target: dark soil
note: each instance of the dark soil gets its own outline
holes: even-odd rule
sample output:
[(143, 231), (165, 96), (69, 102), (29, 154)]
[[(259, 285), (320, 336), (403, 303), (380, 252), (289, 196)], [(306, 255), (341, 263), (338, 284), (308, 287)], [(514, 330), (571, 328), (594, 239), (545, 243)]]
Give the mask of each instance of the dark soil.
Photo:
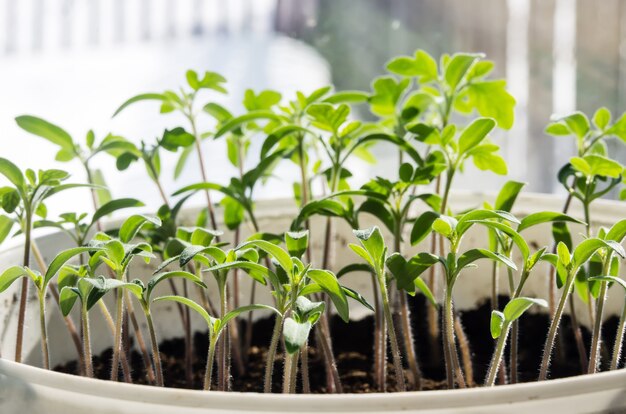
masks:
[[(373, 377), (373, 317), (346, 324), (336, 317), (331, 320), (333, 344), (344, 392), (353, 393), (376, 392)], [(184, 338), (179, 338), (163, 341), (160, 345), (166, 387), (202, 389), (208, 343), (206, 333), (196, 332), (194, 336), (193, 383), (190, 387), (185, 378), (184, 355)], [(473, 385), (482, 384), (495, 346), (489, 331), (491, 309), (488, 301), (476, 309), (459, 313), (468, 338), (473, 358)], [(543, 345), (547, 334), (549, 321), (547, 315), (526, 313), (520, 320), (519, 341), (519, 377), (522, 382), (533, 381), (537, 379)], [(426, 309), (423, 297), (410, 298), (413, 311), (414, 336), (424, 378), (423, 383), (424, 389), (445, 389), (445, 369), (439, 348), (433, 349), (427, 340)], [(246, 372), (242, 376), (233, 366), (232, 375), (232, 390), (237, 391), (262, 392), (267, 349), (273, 325), (273, 319), (258, 320), (253, 327), (253, 339), (249, 354)], [(582, 371), (569, 316), (564, 316), (561, 324), (559, 338), (553, 357), (550, 378), (558, 378), (579, 375)], [(313, 340), (309, 349), (309, 368), (312, 393), (326, 393), (326, 380), (324, 366)], [(106, 379), (110, 377), (111, 348), (94, 357), (94, 370), (98, 378)], [(131, 355), (132, 377), (135, 383), (148, 384), (141, 354), (134, 350)], [(614, 316), (603, 325), (603, 343), (612, 348), (618, 319)], [(282, 356), (278, 354), (274, 372), (274, 392), (280, 391), (282, 371)], [(73, 361), (61, 366), (54, 367), (56, 371), (77, 374), (77, 362)], [(388, 391), (396, 390), (391, 359), (388, 365)], [(602, 359), (605, 363), (610, 359), (609, 350), (604, 346), (602, 352)], [(589, 346), (590, 332), (582, 327), (585, 345)], [(502, 297), (498, 303), (506, 303), (507, 297)], [(299, 381), (298, 392), (301, 386)]]

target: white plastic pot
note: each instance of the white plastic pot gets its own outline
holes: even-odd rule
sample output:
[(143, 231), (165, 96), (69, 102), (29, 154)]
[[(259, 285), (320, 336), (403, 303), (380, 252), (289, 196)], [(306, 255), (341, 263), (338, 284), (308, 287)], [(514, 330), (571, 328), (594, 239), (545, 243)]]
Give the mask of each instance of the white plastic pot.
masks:
[[(330, 413), (364, 412), (475, 413), (521, 413), (554, 411), (571, 413), (626, 412), (626, 370), (616, 371), (543, 382), (461, 390), (358, 395), (268, 395), (252, 393), (228, 393), (167, 389), (97, 380), (46, 371), (36, 367), (41, 363), (37, 317), (38, 309), (34, 295), (29, 303), (24, 347), (25, 365), (12, 362), (15, 341), (18, 283), (0, 297), (0, 348), (3, 357), (0, 361), (0, 413), (34, 413), (59, 414), (90, 413), (175, 414), (228, 412), (237, 413), (265, 412)], [(461, 276), (455, 288), (455, 304), (459, 310), (471, 308), (491, 294), (490, 266), (480, 265)], [(52, 365), (76, 359), (76, 352), (52, 298), (48, 302), (48, 320)], [(280, 200), (258, 203), (259, 225), (265, 232), (281, 232), (288, 228), (295, 212), (291, 202)], [(174, 305), (158, 304), (152, 307), (160, 340), (182, 335), (182, 330)], [(561, 209), (561, 198), (539, 195), (522, 195), (518, 201), (515, 213), (520, 217), (531, 212)], [(355, 239), (346, 226), (337, 221), (336, 230), (335, 269), (359, 259), (344, 246)], [(609, 226), (624, 216), (624, 204), (603, 201), (597, 203), (593, 212), (594, 225)], [(36, 238), (47, 262), (61, 249), (70, 247), (70, 242), (63, 234), (54, 233)], [(111, 338), (95, 308), (91, 318), (94, 354), (111, 346)], [(547, 290), (547, 270), (539, 269), (529, 281), (524, 295), (545, 298)], [(483, 201), (493, 197), (466, 193), (453, 196), (451, 202), (459, 210), (482, 206)], [(0, 270), (20, 262), (22, 245), (15, 243), (0, 250)], [(523, 234), (540, 247), (551, 243), (550, 225), (542, 225)], [(370, 278), (355, 274), (341, 280), (370, 298)], [(475, 229), (464, 239), (463, 249), (486, 246), (485, 230)], [(620, 312), (624, 300), (622, 292), (610, 290), (606, 316)], [(312, 224), (314, 259), (319, 255), (321, 240), (322, 219), (315, 219)], [(155, 264), (146, 265), (142, 263), (131, 269), (131, 278), (149, 276)], [(351, 317), (358, 318), (366, 314), (362, 307), (356, 305)], [(270, 297), (264, 288), (256, 301), (269, 303)], [(242, 302), (246, 300), (249, 283), (243, 278)], [(425, 250), (425, 246), (406, 247), (407, 252)], [(203, 329), (201, 320), (194, 320), (193, 329)], [(362, 227), (371, 225), (375, 222), (364, 217)], [(194, 211), (185, 211), (185, 219), (194, 217)], [(571, 226), (572, 233), (576, 234), (583, 229)], [(581, 312), (580, 319), (586, 324), (585, 312)], [(580, 216), (575, 206), (571, 213)], [(137, 317), (143, 323), (143, 315)]]

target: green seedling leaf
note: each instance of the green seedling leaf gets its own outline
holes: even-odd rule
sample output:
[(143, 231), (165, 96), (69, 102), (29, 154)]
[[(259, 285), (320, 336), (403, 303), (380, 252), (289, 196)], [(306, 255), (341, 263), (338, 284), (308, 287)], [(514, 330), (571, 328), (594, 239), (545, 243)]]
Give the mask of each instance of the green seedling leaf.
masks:
[(374, 79), (372, 86), (373, 92), (369, 99), (370, 107), (371, 112), (382, 117), (394, 116), (396, 113), (396, 107), (401, 97), (410, 84), (410, 80), (406, 79), (398, 80), (391, 76), (385, 76)]
[(237, 268), (249, 271), (248, 274), (254, 279), (265, 286), (266, 281), (261, 275), (271, 278), (271, 273), (266, 267), (259, 264), (247, 261), (234, 261), (216, 265), (203, 270), (203, 272), (210, 272), (230, 270), (230, 269)]
[(616, 283), (619, 285), (626, 291), (626, 281), (618, 277), (606, 275), (602, 275), (604, 276), (598, 276), (590, 277), (589, 280), (592, 281), (605, 282), (612, 283)]
[(246, 242), (237, 247), (237, 250), (239, 250), (250, 247), (255, 247), (265, 252), (273, 257), (279, 264), (283, 269), (283, 270), (289, 274), (293, 271), (294, 263), (289, 254), (284, 250), (280, 247), (270, 242), (263, 240), (253, 240)]
[(44, 284), (47, 284), (58, 272), (70, 259), (74, 257), (83, 253), (94, 252), (103, 249), (99, 247), (76, 247), (60, 252), (52, 261), (49, 265), (44, 277)]
[(161, 221), (158, 217), (143, 215), (133, 215), (126, 219), (120, 228), (119, 233), (120, 240), (124, 243), (129, 243), (137, 234), (143, 226), (147, 224), (151, 224), (158, 227), (162, 225)]
[(578, 171), (589, 177), (600, 176), (615, 178), (619, 178), (625, 168), (618, 162), (600, 155), (592, 154), (581, 157), (572, 157), (570, 160), (571, 165)]
[(580, 112), (576, 112), (559, 120), (565, 123), (571, 132), (580, 138), (583, 138), (588, 132), (590, 128), (590, 124), (588, 119), (584, 113)]
[(107, 216), (118, 210), (134, 207), (142, 207), (146, 205), (138, 200), (130, 198), (119, 199), (113, 200), (102, 205), (93, 215), (92, 222), (95, 222), (106, 216)]
[(522, 219), (518, 227), (518, 232), (520, 232), (531, 227), (541, 224), (551, 222), (571, 222), (581, 224), (586, 224), (582, 221), (565, 214), (554, 212), (547, 212), (542, 212), (534, 213), (530, 214)]
[(499, 253), (495, 253), (485, 249), (475, 248), (477, 249), (471, 249), (459, 256), (457, 263), (457, 271), (459, 271), (466, 267), (470, 264), (478, 260), (483, 259), (489, 259), (494, 261), (499, 262), (516, 271), (517, 268), (514, 262), (509, 258)]
[(358, 238), (364, 248), (372, 259), (372, 263), (376, 269), (380, 269), (384, 266), (385, 257), (384, 257), (386, 249), (384, 239), (380, 230), (376, 225), (370, 228), (359, 230), (353, 230), (354, 235)]
[(301, 258), (306, 251), (308, 247), (309, 239), (309, 234), (308, 229), (307, 231), (297, 232), (285, 232), (285, 241), (287, 249), (289, 253), (292, 257)]
[(78, 288), (66, 286), (61, 289), (59, 296), (59, 305), (63, 316), (67, 317), (71, 311), (76, 301), (79, 297)]
[(626, 236), (626, 219), (622, 219), (611, 227), (611, 228), (606, 235), (605, 240), (611, 240), (620, 243), (623, 241)]
[(421, 215), (417, 218), (413, 226), (410, 237), (411, 245), (416, 245), (427, 237), (432, 231), (432, 225), (440, 216), (440, 214), (433, 211), (426, 211)]
[(367, 102), (370, 94), (360, 91), (349, 91), (344, 91), (336, 92), (324, 99), (322, 102), (333, 104), (350, 103), (354, 103), (352, 104)]
[(432, 229), (436, 232), (449, 239), (452, 235), (454, 230), (449, 220), (444, 215), (440, 217), (436, 218), (432, 225)]
[(538, 299), (525, 297), (519, 297), (509, 301), (505, 307), (503, 312), (505, 318), (507, 322), (513, 322), (519, 318), (523, 313), (533, 305), (537, 305), (543, 307), (547, 307), (548, 305), (546, 301), (542, 299)]
[(251, 305), (243, 306), (233, 310), (227, 313), (221, 320), (221, 325), (222, 327), (228, 324), (228, 322), (243, 313), (258, 310), (268, 310), (280, 315), (280, 312), (275, 308), (267, 305), (259, 304), (253, 304)]
[(573, 261), (577, 267), (584, 265), (598, 250), (607, 248), (606, 249), (616, 253), (623, 258), (626, 257), (626, 253), (621, 245), (613, 241), (607, 241), (597, 238), (591, 238), (583, 241), (575, 248), (572, 255)]
[(416, 289), (420, 291), (429, 301), (435, 308), (438, 308), (438, 304), (436, 299), (434, 295), (426, 283), (423, 279), (418, 277), (414, 280)]
[(43, 138), (61, 147), (62, 150), (73, 158), (75, 156), (74, 145), (72, 138), (65, 130), (40, 118), (28, 115), (18, 116), (15, 120), (21, 128), (30, 133)]
[(113, 117), (117, 116), (119, 113), (132, 104), (140, 101), (149, 100), (165, 101), (166, 97), (162, 94), (154, 93), (146, 93), (144, 94), (140, 94), (133, 97), (124, 102), (118, 109), (114, 112)]
[(515, 216), (508, 212), (495, 210), (480, 209), (478, 210), (474, 210), (467, 213), (460, 217), (456, 226), (456, 231), (459, 236), (463, 235), (473, 224), (473, 222), (494, 219), (504, 220), (512, 223), (519, 224), (520, 222)]
[(506, 89), (506, 80), (487, 80), (485, 81), (471, 81), (467, 87), (468, 102), (471, 107), (475, 108), (480, 115), (495, 119), (499, 127), (507, 130), (513, 127), (514, 119), (514, 108), (516, 103), (515, 99)]
[(496, 124), (494, 120), (490, 118), (478, 118), (465, 128), (461, 134), (458, 141), (459, 147), (459, 153), (464, 153), (475, 147), (486, 138), (487, 134), (495, 128)]
[(241, 127), (251, 122), (262, 120), (275, 121), (281, 122), (286, 120), (284, 118), (271, 111), (263, 110), (253, 111), (237, 117), (233, 118), (224, 123), (221, 127), (215, 134), (216, 139)]
[(425, 271), (435, 264), (440, 261), (439, 257), (428, 253), (419, 253), (407, 261), (400, 253), (394, 253), (387, 258), (386, 265), (392, 275), (396, 281), (398, 288), (406, 291), (411, 294), (415, 294), (416, 284), (416, 279)]
[(474, 221), (473, 223), (479, 224), (495, 229), (504, 233), (509, 237), (518, 248), (525, 262), (529, 258), (530, 254), (530, 249), (527, 243), (519, 233), (509, 226), (505, 224), (500, 222), (484, 220)]
[(446, 82), (450, 90), (454, 91), (468, 72), (470, 68), (482, 55), (476, 54), (463, 54), (459, 53), (454, 55), (446, 65), (444, 77)]
[[(345, 266), (336, 273), (336, 276), (338, 279), (349, 273), (356, 272), (365, 272), (371, 274), (373, 270), (371, 266), (367, 264), (361, 263), (352, 263)], [(356, 246), (359, 247), (361, 246)]]
[(522, 182), (512, 181), (507, 181), (503, 186), (498, 195), (495, 202), (494, 208), (497, 210), (511, 212), (516, 200), (526, 183)]
[(149, 302), (153, 291), (156, 286), (163, 281), (169, 279), (176, 278), (180, 278), (188, 280), (192, 282), (201, 287), (206, 289), (207, 287), (203, 281), (195, 275), (189, 272), (183, 271), (172, 271), (158, 274), (151, 278), (147, 285), (146, 294), (146, 300)]
[(198, 313), (204, 319), (208, 326), (210, 331), (212, 331), (213, 326), (215, 318), (211, 317), (205, 309), (194, 301), (185, 297), (173, 295), (168, 295), (155, 298), (152, 302), (167, 301), (172, 301), (180, 303), (190, 308)]
[(3, 242), (10, 233), (13, 227), (14, 223), (14, 221), (10, 218), (9, 217), (4, 215), (0, 215), (0, 244)]
[(283, 336), (285, 343), (285, 348), (289, 354), (297, 353), (307, 341), (312, 327), (311, 322), (307, 321), (300, 323), (291, 318), (286, 318), (283, 327)]
[(331, 272), (326, 270), (310, 269), (307, 273), (307, 275), (311, 280), (319, 285), (329, 296), (334, 305), (337, 310), (337, 312), (344, 322), (349, 322), (349, 307), (345, 293), (341, 286), (339, 284), (335, 275)]
[(184, 130), (184, 128), (178, 127), (171, 130), (165, 130), (162, 137), (159, 141), (159, 145), (163, 148), (167, 150), (172, 152), (176, 152), (179, 148), (183, 148), (188, 147), (193, 145), (195, 141), (195, 136), (188, 132)]
[(19, 266), (11, 266), (3, 272), (0, 276), (0, 292), (3, 292), (9, 288), (12, 284), (14, 282), (18, 279), (23, 276), (27, 276), (27, 272), (23, 267)]
[(373, 311), (375, 310), (371, 304), (360, 294), (354, 290), (345, 286), (341, 286), (341, 288), (347, 297), (352, 299), (358, 302), (370, 310)]
[(565, 243), (561, 242), (560, 241), (557, 245), (557, 255), (559, 259), (559, 262), (566, 266), (568, 266), (571, 262), (571, 255), (569, 250)]
[(499, 338), (502, 332), (502, 329), (505, 319), (504, 315), (501, 311), (493, 310), (491, 315), (490, 328), (491, 336), (495, 339)]
[(609, 110), (605, 107), (600, 107), (595, 113), (593, 117), (593, 122), (599, 130), (604, 130), (610, 124), (611, 118), (611, 114)]
[(19, 168), (9, 160), (0, 157), (0, 174), (4, 175), (17, 189), (22, 189), (25, 184), (25, 180), (23, 175)]

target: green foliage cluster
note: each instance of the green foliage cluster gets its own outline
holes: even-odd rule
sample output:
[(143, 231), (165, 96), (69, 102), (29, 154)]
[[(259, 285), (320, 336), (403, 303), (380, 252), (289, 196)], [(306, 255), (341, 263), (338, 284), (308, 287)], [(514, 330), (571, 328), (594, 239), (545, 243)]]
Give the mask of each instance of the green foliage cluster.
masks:
[[(396, 57), (387, 64), (387, 74), (374, 79), (370, 91), (336, 91), (327, 86), (309, 93), (298, 92), (290, 101), (274, 90), (244, 92), (244, 114), (236, 115), (210, 98), (226, 92), (226, 79), (217, 73), (187, 71), (185, 86), (176, 91), (140, 94), (127, 100), (114, 112), (114, 117), (143, 101), (158, 102), (161, 114), (179, 112), (187, 123), (167, 129), (153, 142), (139, 143), (110, 133), (99, 141), (91, 130), (80, 143), (59, 126), (28, 114), (15, 119), (21, 128), (58, 146), (57, 162), (81, 162), (88, 184), (65, 184), (68, 174), (60, 170), (22, 171), (10, 161), (0, 158), (0, 172), (10, 184), (0, 188), (0, 241), (17, 234), (25, 235), (24, 260), (0, 273), (0, 293), (19, 279), (23, 279), (15, 360), (20, 361), (29, 280), (36, 287), (40, 305), (40, 326), (45, 368), (50, 368), (45, 316), (46, 294), (51, 291), (73, 338), (84, 375), (93, 376), (89, 315), (100, 309), (113, 337), (112, 379), (132, 381), (123, 329), (129, 317), (152, 384), (165, 386), (153, 309), (157, 302), (170, 301), (177, 307), (185, 334), (186, 378), (192, 378), (191, 318), (198, 314), (206, 324), (209, 345), (203, 389), (230, 390), (231, 366), (239, 373), (245, 372), (251, 329), (239, 319), (243, 313), (266, 311), (275, 317), (267, 359), (263, 390), (271, 393), (275, 356), (284, 353), (283, 393), (295, 393), (299, 373), (303, 392), (310, 392), (308, 373), (308, 346), (313, 337), (326, 366), (329, 392), (341, 392), (342, 386), (333, 353), (328, 314), (334, 312), (348, 324), (351, 300), (374, 312), (374, 376), (377, 388), (385, 392), (387, 381), (387, 355), (391, 353), (398, 390), (421, 390), (422, 380), (412, 329), (414, 317), (427, 317), (434, 346), (441, 335), (448, 388), (469, 386), (473, 379), (463, 337), (453, 304), (455, 283), (467, 270), (486, 260), (493, 263), (493, 312), (489, 328), (496, 347), (484, 385), (494, 385), (498, 371), (516, 383), (518, 321), (532, 305), (555, 308), (540, 370), (540, 379), (546, 379), (561, 317), (574, 290), (593, 309), (594, 327), (591, 354), (584, 369), (594, 373), (599, 365), (603, 308), (610, 284), (626, 285), (619, 277), (620, 260), (626, 255), (621, 244), (626, 234), (626, 219), (605, 230), (592, 228), (591, 204), (615, 188), (626, 198), (624, 166), (608, 157), (606, 140), (626, 140), (626, 115), (613, 122), (610, 111), (601, 107), (591, 119), (579, 112), (553, 120), (545, 130), (550, 135), (575, 137), (578, 151), (557, 177), (569, 194), (562, 212), (538, 212), (518, 218), (512, 212), (525, 183), (507, 181), (493, 203), (460, 213), (448, 201), (454, 179), (471, 161), (478, 169), (506, 176), (507, 166), (491, 134), (513, 127), (515, 99), (507, 92), (505, 80), (491, 78), (494, 63), (477, 54), (443, 55), (438, 61), (420, 49), (414, 55)], [(164, 202), (155, 214), (132, 214), (116, 228), (104, 226), (101, 221), (116, 211), (144, 206), (138, 199), (113, 199), (101, 172), (91, 168), (90, 162), (97, 154), (109, 154), (121, 172), (135, 162), (142, 163)], [(293, 184), (293, 200), (299, 209), (290, 227), (281, 234), (265, 233), (256, 216), (255, 193), (283, 162), (293, 163), (301, 174)], [(397, 177), (375, 177), (357, 189), (350, 186), (352, 158), (375, 162), (371, 147), (379, 143), (394, 146), (399, 156)], [(48, 217), (45, 201), (56, 193), (79, 186), (90, 187), (94, 214), (69, 211), (56, 218)], [(31, 236), (33, 228), (56, 227), (75, 244), (46, 264)], [(238, 172), (226, 183), (212, 182), (202, 154), (216, 140), (226, 140), (227, 158)], [(354, 230), (355, 263), (332, 272), (336, 221), (343, 221)], [(524, 285), (542, 261), (554, 268), (547, 281), (553, 295), (546, 300), (524, 296)], [(200, 181), (167, 193), (160, 180), (164, 172), (178, 178), (194, 152), (198, 155)], [(341, 283), (341, 277), (353, 271), (371, 275), (374, 304)], [(523, 237), (525, 229), (550, 222), (556, 245), (536, 248)], [(182, 206), (197, 192), (204, 193), (207, 202), (192, 227), (178, 218)], [(485, 228), (489, 237), (484, 247), (465, 248), (463, 242), (472, 228)], [(496, 301), (499, 268), (507, 271), (510, 300), (500, 307)], [(136, 260), (159, 263), (149, 279), (129, 274)], [(613, 352), (612, 369), (619, 367), (626, 314), (625, 306)], [(419, 293), (428, 299), (426, 313), (410, 316), (409, 298)], [(174, 172), (161, 170), (161, 151), (180, 154)], [(367, 106), (377, 120), (365, 123), (352, 116), (355, 105)], [(134, 305), (138, 305), (149, 329), (150, 352), (138, 326)], [(252, 282), (250, 302), (240, 306), (240, 276)], [(567, 225), (585, 225), (585, 240), (575, 245)], [(585, 215), (581, 220), (566, 214), (573, 199), (582, 203)], [(272, 304), (255, 303), (255, 288), (270, 290)], [(322, 257), (312, 254), (310, 237), (323, 236)], [(213, 118), (213, 128), (205, 132), (197, 129), (199, 117)], [(380, 226), (362, 229), (362, 214), (375, 217)], [(114, 317), (102, 299), (115, 292)], [(429, 251), (404, 251), (429, 239)], [(219, 195), (222, 218), (218, 221), (212, 198)], [(327, 225), (311, 229), (310, 222), (321, 215)], [(253, 234), (242, 241), (240, 230), (248, 224)], [(260, 154), (250, 153), (252, 141), (261, 141)], [(217, 287), (216, 295), (208, 295), (209, 275)], [(508, 343), (511, 347), (509, 363), (502, 360)], [(81, 335), (73, 325), (76, 315), (81, 320)], [(31, 266), (30, 252), (35, 253), (38, 270)], [(233, 243), (221, 241), (225, 230)]]

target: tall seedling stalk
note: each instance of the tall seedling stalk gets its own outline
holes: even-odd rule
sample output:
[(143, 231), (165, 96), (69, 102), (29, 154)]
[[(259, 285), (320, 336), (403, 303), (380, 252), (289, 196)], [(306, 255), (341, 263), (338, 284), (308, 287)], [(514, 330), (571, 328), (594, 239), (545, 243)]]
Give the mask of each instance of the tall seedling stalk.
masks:
[(540, 381), (547, 379), (548, 372), (550, 365), (550, 359), (561, 318), (563, 314), (565, 306), (573, 288), (577, 272), (581, 269), (596, 252), (603, 251), (605, 255), (611, 250), (623, 257), (626, 256), (622, 247), (617, 243), (596, 238), (591, 238), (583, 241), (575, 248), (572, 254), (565, 244), (561, 242), (557, 245), (558, 262), (557, 263), (557, 271), (560, 282), (563, 284), (563, 290), (554, 316), (551, 322), (543, 353), (539, 376)]

